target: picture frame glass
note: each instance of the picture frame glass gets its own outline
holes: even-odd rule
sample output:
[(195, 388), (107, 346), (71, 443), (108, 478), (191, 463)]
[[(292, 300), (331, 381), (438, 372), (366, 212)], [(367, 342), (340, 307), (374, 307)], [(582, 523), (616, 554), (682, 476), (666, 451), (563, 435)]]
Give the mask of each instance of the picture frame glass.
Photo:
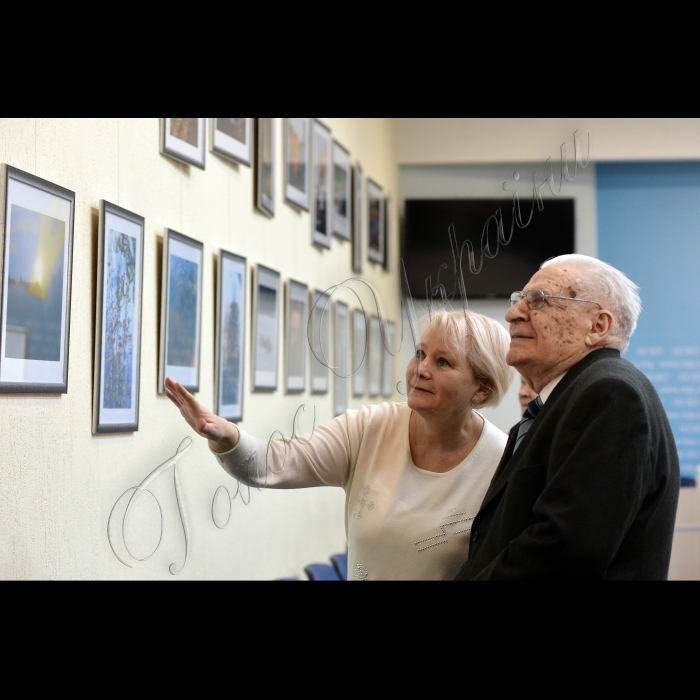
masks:
[(385, 327), (386, 339), (387, 347), (384, 347), (383, 358), (382, 383), (382, 396), (387, 397), (393, 396), (394, 391), (395, 377), (394, 373), (396, 358), (395, 354), (398, 349), (396, 346), (396, 325), (391, 321), (387, 321)]
[(330, 346), (330, 329), (331, 309), (330, 298), (327, 294), (314, 291), (311, 313), (311, 336), (310, 340), (311, 350), (311, 387), (313, 393), (326, 393), (329, 389), (329, 369), (331, 357)]
[(298, 392), (306, 390), (306, 361), (308, 305), (309, 294), (307, 285), (289, 279), (287, 290), (286, 331), (287, 336), (286, 349), (286, 388), (288, 392)]
[(205, 118), (163, 118), (163, 150), (165, 154), (201, 168), (204, 168), (205, 138)]
[(259, 389), (276, 389), (277, 385), (279, 311), (280, 279), (279, 273), (259, 265), (255, 289), (255, 305), (254, 366), (254, 388)]
[(350, 154), (338, 143), (334, 141), (333, 154), (333, 233), (339, 237), (347, 240), (351, 239), (352, 175), (351, 171)]
[(384, 252), (385, 248), (384, 229), (384, 201), (382, 189), (377, 184), (368, 179), (367, 193), (368, 201), (368, 259), (376, 263), (384, 264)]
[(273, 217), (275, 212), (274, 203), (274, 170), (275, 118), (257, 118), (257, 156), (255, 165), (257, 173), (256, 177), (257, 193), (256, 204), (257, 208), (268, 216)]
[(218, 342), (217, 385), (217, 414), (231, 421), (241, 421), (243, 415), (244, 363), (246, 316), (246, 259), (220, 250), (217, 331)]
[(313, 161), (313, 242), (329, 249), (332, 231), (332, 153), (333, 144), (330, 131), (318, 121), (314, 121), (312, 157)]
[(252, 118), (212, 118), (212, 150), (220, 155), (232, 159), (245, 165), (250, 165), (251, 161), (252, 139)]
[(307, 211), (309, 207), (309, 190), (310, 118), (285, 118), (285, 197), (287, 201)]
[(5, 208), (5, 235), (3, 257), (2, 325), (0, 335), (0, 383), (66, 386), (67, 380), (67, 346), (71, 226), (72, 220), (72, 202), (64, 198), (14, 178), (8, 172)]
[(170, 231), (167, 252), (166, 313), (164, 374), (189, 389), (191, 387), (198, 389), (201, 327), (201, 306), (203, 249), (198, 245), (193, 245), (173, 236)]
[(119, 215), (103, 204), (102, 211), (102, 279), (100, 319), (100, 348), (96, 426), (98, 433), (101, 428), (120, 425), (137, 427), (140, 377), (140, 337), (141, 327), (143, 250), (144, 224)]
[(336, 417), (347, 411), (348, 398), (347, 394), (348, 380), (348, 367), (349, 321), (348, 307), (345, 303), (338, 301), (335, 306), (334, 337), (334, 413)]
[(367, 359), (367, 329), (366, 318), (364, 312), (356, 308), (353, 312), (353, 323), (352, 330), (353, 334), (352, 351), (352, 378), (353, 396), (358, 397), (364, 396), (366, 391)]
[(382, 365), (382, 351), (383, 347), (381, 334), (380, 319), (376, 316), (370, 316), (369, 333), (369, 397), (377, 397), (381, 391)]
[(352, 238), (353, 258), (353, 270), (357, 273), (362, 273), (363, 269), (363, 234), (364, 228), (363, 224), (364, 220), (363, 203), (364, 179), (362, 168), (358, 162), (353, 169), (353, 234)]

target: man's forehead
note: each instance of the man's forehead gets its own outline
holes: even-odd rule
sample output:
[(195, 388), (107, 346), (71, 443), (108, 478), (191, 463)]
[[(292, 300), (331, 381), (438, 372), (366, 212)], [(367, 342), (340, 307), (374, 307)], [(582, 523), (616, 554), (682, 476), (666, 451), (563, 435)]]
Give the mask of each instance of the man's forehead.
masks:
[(523, 291), (531, 289), (542, 289), (546, 288), (550, 291), (554, 288), (559, 288), (568, 283), (570, 271), (568, 268), (544, 268), (535, 273), (526, 286)]

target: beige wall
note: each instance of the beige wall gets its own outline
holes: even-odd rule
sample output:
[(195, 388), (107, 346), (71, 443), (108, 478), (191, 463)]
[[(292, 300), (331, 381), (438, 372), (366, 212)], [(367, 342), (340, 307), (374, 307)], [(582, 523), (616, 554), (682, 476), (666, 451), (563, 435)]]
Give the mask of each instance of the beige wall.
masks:
[[(164, 538), (160, 550), (148, 561), (128, 570), (111, 555), (105, 534), (110, 509), (120, 494), (173, 454), (182, 437), (193, 435), (196, 444), (181, 461), (180, 471), (192, 539), (190, 561), (180, 578), (272, 578), (301, 573), (303, 565), (345, 549), (344, 494), (340, 489), (313, 489), (290, 492), (253, 491), (249, 506), (234, 502), (230, 526), (219, 531), (210, 519), (211, 498), (219, 484), (234, 484), (209, 454), (204, 440), (195, 436), (166, 398), (157, 394), (159, 242), (168, 227), (204, 242), (204, 279), (200, 401), (213, 404), (214, 344), (214, 257), (220, 247), (247, 257), (249, 269), (259, 262), (281, 272), (283, 280), (294, 278), (320, 290), (352, 277), (350, 243), (334, 238), (330, 252), (312, 246), (309, 213), (299, 213), (282, 201), (282, 119), (277, 120), (276, 217), (270, 221), (253, 208), (253, 169), (231, 163), (207, 152), (206, 171), (186, 166), (159, 154), (159, 119), (138, 119), (0, 119), (0, 160), (76, 192), (75, 226), (68, 394), (59, 396), (0, 395), (0, 578), (171, 578), (167, 565), (182, 562), (184, 550), (170, 472), (153, 485), (164, 511)], [(100, 199), (105, 199), (146, 217), (144, 268), (140, 430), (134, 434), (94, 437), (91, 432), (95, 302), (96, 226)], [(362, 168), (397, 199), (398, 189), (396, 120), (324, 118), (325, 122)], [(247, 341), (243, 429), (265, 438), (277, 429), (289, 436), (295, 411), (301, 402), (316, 407), (318, 423), (332, 419), (332, 391), (323, 396), (251, 393), (250, 345)], [(398, 275), (366, 262), (363, 276), (378, 288), (390, 319), (400, 320)], [(398, 222), (393, 213), (393, 261), (398, 257)], [(279, 377), (282, 388), (283, 355), (280, 351)], [(351, 408), (362, 403), (351, 398)], [(300, 427), (311, 429), (310, 419)], [(358, 304), (346, 295), (352, 307)]]
[(587, 145), (587, 134), (591, 139), (591, 158), (596, 161), (700, 159), (700, 118), (402, 118), (398, 120), (399, 161), (402, 165), (439, 164), (499, 163), (545, 161), (550, 155), (555, 163), (560, 158), (559, 147), (566, 140), (569, 157), (573, 158), (573, 132), (578, 129), (585, 156)]

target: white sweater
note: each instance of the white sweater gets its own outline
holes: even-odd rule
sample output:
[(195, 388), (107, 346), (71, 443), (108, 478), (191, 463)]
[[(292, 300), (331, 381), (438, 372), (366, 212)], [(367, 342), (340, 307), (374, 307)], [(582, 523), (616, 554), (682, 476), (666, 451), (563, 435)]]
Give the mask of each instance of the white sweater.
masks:
[(315, 430), (310, 440), (308, 435), (290, 440), (271, 440), (266, 466), (267, 441), (256, 438), (242, 431), (238, 446), (229, 452), (215, 455), (226, 471), (244, 484), (274, 488), (297, 488), (328, 485), (342, 487), (346, 492), (346, 529), (348, 541), (348, 579), (353, 580), (433, 580), (452, 579), (468, 556), (469, 532), (506, 444), (507, 436), (487, 420), (474, 450), (457, 466), (444, 474), (417, 469), (411, 458), (408, 435), (411, 410), (406, 403), (383, 403), (351, 410)]

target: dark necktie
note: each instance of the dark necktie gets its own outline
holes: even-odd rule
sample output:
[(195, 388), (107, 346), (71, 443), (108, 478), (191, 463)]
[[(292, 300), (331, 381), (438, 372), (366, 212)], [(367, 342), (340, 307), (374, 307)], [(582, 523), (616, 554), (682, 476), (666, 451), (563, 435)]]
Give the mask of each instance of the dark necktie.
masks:
[(521, 420), (513, 452), (515, 452), (543, 406), (543, 403), (539, 395), (534, 400), (530, 402)]

